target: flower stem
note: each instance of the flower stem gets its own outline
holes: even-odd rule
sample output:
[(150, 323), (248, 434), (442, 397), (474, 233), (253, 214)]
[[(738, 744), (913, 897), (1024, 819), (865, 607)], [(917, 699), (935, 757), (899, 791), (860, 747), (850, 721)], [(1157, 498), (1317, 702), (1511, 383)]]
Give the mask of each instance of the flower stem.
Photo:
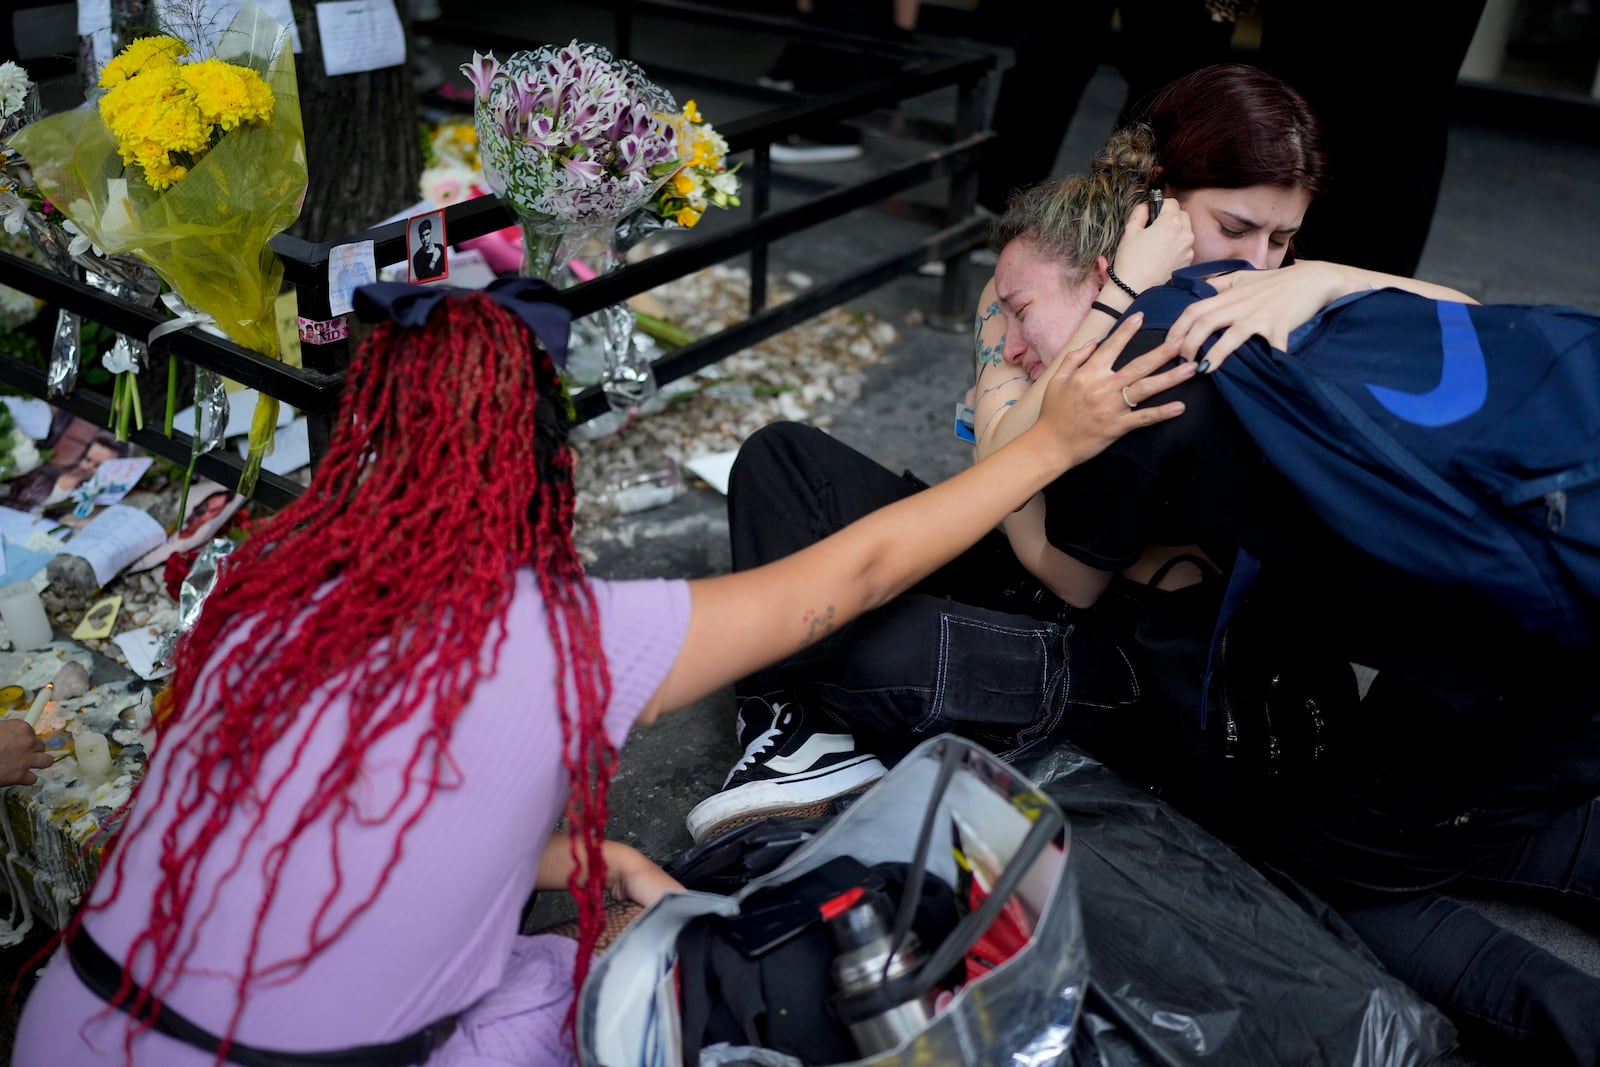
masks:
[(112, 414), (114, 433), (117, 441), (126, 441), (128, 420), (126, 393), (127, 377), (126, 373), (119, 373), (114, 380), (112, 404)]
[(683, 347), (699, 339), (681, 326), (664, 319), (635, 309), (636, 322), (640, 331), (656, 340), (673, 347)]
[(177, 360), (169, 353), (168, 362), (167, 391), (164, 424), (164, 436), (171, 438), (173, 431), (177, 392), (178, 373)]
[(187, 501), (197, 460), (200, 453), (201, 423), (202, 416), (198, 380), (197, 376), (194, 425), (190, 459), (184, 474), (178, 511), (172, 533), (182, 529), (187, 508)]
[(135, 429), (142, 430), (143, 426), (142, 404), (137, 377), (130, 374), (128, 378), (127, 391), (132, 404), (133, 420)]

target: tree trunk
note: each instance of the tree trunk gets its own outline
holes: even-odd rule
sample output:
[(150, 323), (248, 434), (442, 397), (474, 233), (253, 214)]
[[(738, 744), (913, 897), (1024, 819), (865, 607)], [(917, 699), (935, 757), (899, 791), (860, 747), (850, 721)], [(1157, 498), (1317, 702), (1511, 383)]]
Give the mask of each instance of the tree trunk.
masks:
[[(316, 16), (308, 13), (298, 25), (303, 48), (296, 61), (308, 163), (308, 189), (299, 219), (289, 233), (313, 242), (332, 240), (362, 231), (384, 218), (417, 203), (422, 166), (419, 110), (409, 62), (376, 71), (330, 77), (325, 73)], [(410, 48), (410, 24), (404, 2), (399, 7)]]

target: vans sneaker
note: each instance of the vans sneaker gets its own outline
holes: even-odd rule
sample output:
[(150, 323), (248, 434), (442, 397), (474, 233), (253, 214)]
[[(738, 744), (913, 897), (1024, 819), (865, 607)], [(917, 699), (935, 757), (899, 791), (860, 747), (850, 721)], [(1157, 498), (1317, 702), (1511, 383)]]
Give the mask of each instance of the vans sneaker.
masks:
[(697, 844), (714, 836), (717, 830), (732, 820), (768, 814), (839, 796), (883, 776), (886, 768), (875, 756), (857, 751), (853, 737), (823, 712), (807, 711), (797, 702), (749, 698), (742, 703), (735, 729), (745, 752), (729, 773), (721, 790), (693, 808), (687, 818), (688, 830)]

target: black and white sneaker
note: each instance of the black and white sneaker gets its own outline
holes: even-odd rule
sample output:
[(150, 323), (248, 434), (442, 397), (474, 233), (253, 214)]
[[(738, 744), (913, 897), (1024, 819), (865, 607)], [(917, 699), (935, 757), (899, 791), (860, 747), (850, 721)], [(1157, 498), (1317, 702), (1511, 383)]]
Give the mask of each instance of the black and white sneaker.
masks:
[(853, 737), (823, 713), (805, 711), (798, 702), (751, 698), (742, 702), (735, 730), (745, 752), (728, 775), (721, 790), (694, 807), (687, 816), (687, 828), (697, 844), (711, 837), (719, 828), (736, 819), (764, 815), (836, 797), (881, 777), (887, 769), (875, 756), (857, 751)]
[(781, 141), (773, 142), (770, 148), (770, 158), (775, 164), (802, 165), (847, 162), (862, 157), (864, 153), (860, 132), (850, 127), (839, 126), (807, 134), (793, 134)]

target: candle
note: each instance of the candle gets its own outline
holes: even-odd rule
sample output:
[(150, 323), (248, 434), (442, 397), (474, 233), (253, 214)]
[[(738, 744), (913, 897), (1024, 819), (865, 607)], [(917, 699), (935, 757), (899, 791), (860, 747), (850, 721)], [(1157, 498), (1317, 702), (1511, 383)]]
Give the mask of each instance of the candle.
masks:
[(19, 581), (0, 587), (0, 621), (4, 622), (14, 650), (18, 651), (39, 648), (49, 644), (53, 636), (52, 627), (38, 592), (29, 581)]
[(107, 739), (100, 733), (90, 730), (86, 730), (76, 735), (74, 742), (74, 751), (81, 773), (85, 779), (100, 782), (111, 777), (112, 765)]
[(26, 721), (30, 727), (36, 727), (45, 706), (51, 698), (53, 691), (53, 683), (47, 683), (39, 689), (26, 715)]

